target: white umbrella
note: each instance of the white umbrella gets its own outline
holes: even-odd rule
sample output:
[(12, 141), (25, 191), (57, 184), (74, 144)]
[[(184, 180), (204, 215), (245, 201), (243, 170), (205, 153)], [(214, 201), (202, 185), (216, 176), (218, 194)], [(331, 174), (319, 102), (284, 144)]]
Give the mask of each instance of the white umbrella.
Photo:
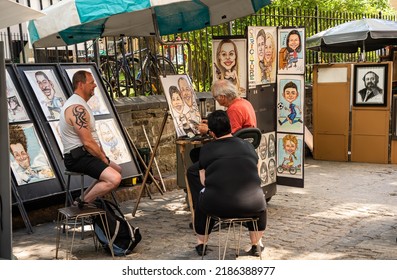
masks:
[[(0, 129), (3, 133), (0, 137), (0, 167), (0, 185), (2, 186), (0, 189), (0, 199), (3, 205), (1, 211), (1, 215), (2, 225), (0, 229), (0, 259), (12, 259), (12, 230), (11, 207), (12, 203), (11, 199), (10, 170), (9, 149), (8, 128), (7, 99), (5, 81), (4, 48), (4, 42), (0, 42)], [(44, 14), (12, 1), (4, 0), (0, 0), (0, 28), (8, 27), (44, 15)]]
[(388, 20), (376, 19), (365, 19), (356, 20), (344, 23), (320, 32), (306, 39), (306, 48), (311, 50), (335, 53), (356, 53), (359, 47), (362, 52), (380, 49), (388, 45), (392, 45), (397, 44), (397, 22)]
[(40, 17), (44, 15), (44, 13), (40, 12), (18, 3), (7, 0), (0, 0), (0, 29), (24, 22), (33, 19)]
[(47, 15), (39, 19), (30, 22), (29, 27), (30, 38), (35, 47), (44, 47), (68, 45), (74, 44), (105, 36), (142, 36), (165, 35), (201, 29), (207, 26), (217, 25), (252, 14), (270, 3), (270, 0), (143, 0), (139, 1), (133, 0), (86, 0), (82, 1), (70, 0), (64, 0), (43, 10)]

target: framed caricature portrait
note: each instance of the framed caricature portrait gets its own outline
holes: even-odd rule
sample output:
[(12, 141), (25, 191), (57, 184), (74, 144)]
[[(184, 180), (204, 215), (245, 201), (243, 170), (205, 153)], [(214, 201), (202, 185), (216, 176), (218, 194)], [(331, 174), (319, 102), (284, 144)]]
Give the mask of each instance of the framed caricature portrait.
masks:
[(213, 81), (220, 79), (227, 79), (233, 82), (236, 86), (241, 97), (246, 97), (247, 93), (247, 73), (246, 69), (247, 61), (247, 41), (246, 37), (229, 36), (225, 37), (213, 37), (212, 45)]
[(60, 111), (67, 98), (53, 69), (49, 68), (45, 69), (41, 69), (29, 70), (27, 69), (23, 71), (40, 105), (41, 109), (45, 116), (48, 121), (55, 120), (59, 120)]
[(277, 133), (277, 176), (295, 178), (303, 179), (303, 148), (304, 146), (303, 135), (293, 134)]
[(278, 28), (278, 74), (305, 74), (305, 28)]
[(55, 178), (54, 170), (51, 166), (46, 153), (38, 136), (33, 124), (31, 123), (18, 125), (14, 124), (9, 126), (10, 134), (10, 165), (18, 185), (23, 185)]
[(247, 60), (248, 70), (248, 80), (249, 88), (254, 88), (258, 85), (272, 83), (276, 83), (276, 75), (277, 69), (276, 65), (277, 61), (277, 27), (250, 26), (248, 29), (248, 56)]
[[(276, 177), (275, 154), (275, 145), (274, 141), (275, 137), (275, 132), (263, 133), (262, 136), (261, 141), (257, 151), (259, 159), (259, 171), (261, 182), (262, 187), (276, 182)], [(269, 148), (273, 149), (273, 152), (269, 152)], [(268, 147), (270, 143), (271, 147)], [(268, 142), (272, 141), (272, 143)]]
[(110, 159), (118, 164), (122, 164), (131, 161), (131, 156), (129, 151), (127, 148), (125, 141), (117, 127), (115, 121), (111, 119), (96, 120), (96, 129), (102, 146), (106, 154)]
[(97, 86), (94, 90), (94, 96), (91, 97), (87, 102), (88, 105), (91, 109), (94, 115), (102, 115), (109, 114), (109, 110), (103, 96), (107, 93), (101, 92), (101, 81), (98, 81), (92, 70), (89, 66), (85, 66), (81, 65), (81, 67), (75, 68), (66, 68), (65, 70), (69, 79), (71, 83), (72, 81), (73, 76), (77, 71), (82, 70), (84, 70), (89, 72), (93, 75), (95, 82)]
[(199, 134), (197, 126), (201, 121), (201, 117), (197, 102), (197, 98), (190, 79), (187, 75), (168, 75), (165, 77), (161, 76), (161, 81), (173, 121), (176, 132), (178, 137), (187, 137), (191, 138)]
[(6, 77), (6, 91), (7, 97), (8, 117), (9, 123), (17, 122), (22, 121), (28, 121), (29, 117), (24, 105), (21, 99), (13, 81), (8, 71), (9, 69), (7, 66)]
[(304, 129), (304, 79), (303, 75), (278, 75), (278, 79), (277, 110), (277, 131), (296, 133), (303, 133)]
[(353, 98), (353, 106), (387, 106), (387, 97), (388, 87), (387, 89), (388, 65), (386, 64), (376, 64), (372, 65), (355, 65), (354, 68)]

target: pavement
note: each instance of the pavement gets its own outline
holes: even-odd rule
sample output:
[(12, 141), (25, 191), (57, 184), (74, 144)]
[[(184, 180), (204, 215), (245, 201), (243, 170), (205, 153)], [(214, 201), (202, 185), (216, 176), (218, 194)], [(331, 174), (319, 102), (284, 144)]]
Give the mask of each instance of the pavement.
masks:
[[(300, 188), (277, 185), (277, 193), (268, 204), (268, 225), (263, 238), (265, 249), (261, 258), (265, 260), (397, 260), (397, 182), (396, 165), (343, 162), (319, 161), (310, 158), (305, 161), (304, 187)], [(135, 218), (130, 214), (135, 206), (135, 200), (122, 202), (121, 207), (133, 226), (139, 227), (143, 238), (131, 254), (116, 259), (131, 260), (200, 260), (194, 249), (196, 239), (193, 232), (189, 227), (191, 215), (185, 202), (185, 194), (183, 190), (176, 189), (151, 197), (145, 197), (141, 200)], [(55, 243), (56, 227), (54, 222), (34, 226), (34, 234), (27, 234), (25, 228), (13, 231), (13, 253), (18, 260), (55, 260)], [(112, 258), (103, 251), (95, 251), (92, 239), (87, 232), (83, 241), (78, 233), (73, 250), (72, 259), (97, 260), (107, 260)], [(237, 259), (247, 260), (258, 258), (247, 255), (250, 248), (247, 230), (243, 230), (240, 255)], [(209, 243), (210, 252), (204, 259), (213, 260), (218, 259), (218, 234), (212, 234)], [(236, 259), (233, 249), (229, 247), (225, 259)], [(60, 257), (65, 258), (65, 241), (62, 235)]]

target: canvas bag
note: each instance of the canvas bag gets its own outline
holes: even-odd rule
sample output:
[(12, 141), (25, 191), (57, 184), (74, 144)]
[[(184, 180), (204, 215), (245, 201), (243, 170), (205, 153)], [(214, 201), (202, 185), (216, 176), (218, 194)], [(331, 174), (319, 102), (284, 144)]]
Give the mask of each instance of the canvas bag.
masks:
[[(114, 203), (105, 199), (97, 198), (94, 203), (97, 207), (105, 210), (109, 227), (110, 235), (109, 239), (113, 242), (113, 251), (115, 256), (124, 256), (132, 252), (136, 245), (140, 242), (142, 238), (138, 227), (133, 227), (125, 218), (119, 207)], [(93, 221), (93, 225), (95, 234), (101, 244), (106, 251), (110, 253), (109, 245), (104, 232), (104, 227), (101, 220), (100, 216), (96, 216)]]

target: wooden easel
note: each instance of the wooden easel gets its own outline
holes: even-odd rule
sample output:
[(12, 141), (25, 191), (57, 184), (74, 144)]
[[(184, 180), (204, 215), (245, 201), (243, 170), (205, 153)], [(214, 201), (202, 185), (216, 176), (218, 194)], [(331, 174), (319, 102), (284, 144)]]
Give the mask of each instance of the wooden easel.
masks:
[(169, 114), (168, 110), (167, 112), (166, 110), (165, 112), (160, 132), (157, 140), (151, 154), (149, 162), (147, 166), (145, 162), (140, 155), (137, 148), (136, 147), (130, 137), (128, 133), (127, 134), (134, 150), (137, 155), (138, 158), (146, 170), (144, 176), (141, 189), (139, 191), (136, 203), (132, 212), (132, 216), (134, 217), (143, 194), (143, 191), (146, 189), (150, 194), (150, 192), (147, 185), (146, 184), (148, 177), (150, 176), (152, 180), (155, 184), (160, 193), (163, 195), (164, 193), (163, 191), (154, 177), (150, 171), (153, 164), (154, 158), (158, 148)]

